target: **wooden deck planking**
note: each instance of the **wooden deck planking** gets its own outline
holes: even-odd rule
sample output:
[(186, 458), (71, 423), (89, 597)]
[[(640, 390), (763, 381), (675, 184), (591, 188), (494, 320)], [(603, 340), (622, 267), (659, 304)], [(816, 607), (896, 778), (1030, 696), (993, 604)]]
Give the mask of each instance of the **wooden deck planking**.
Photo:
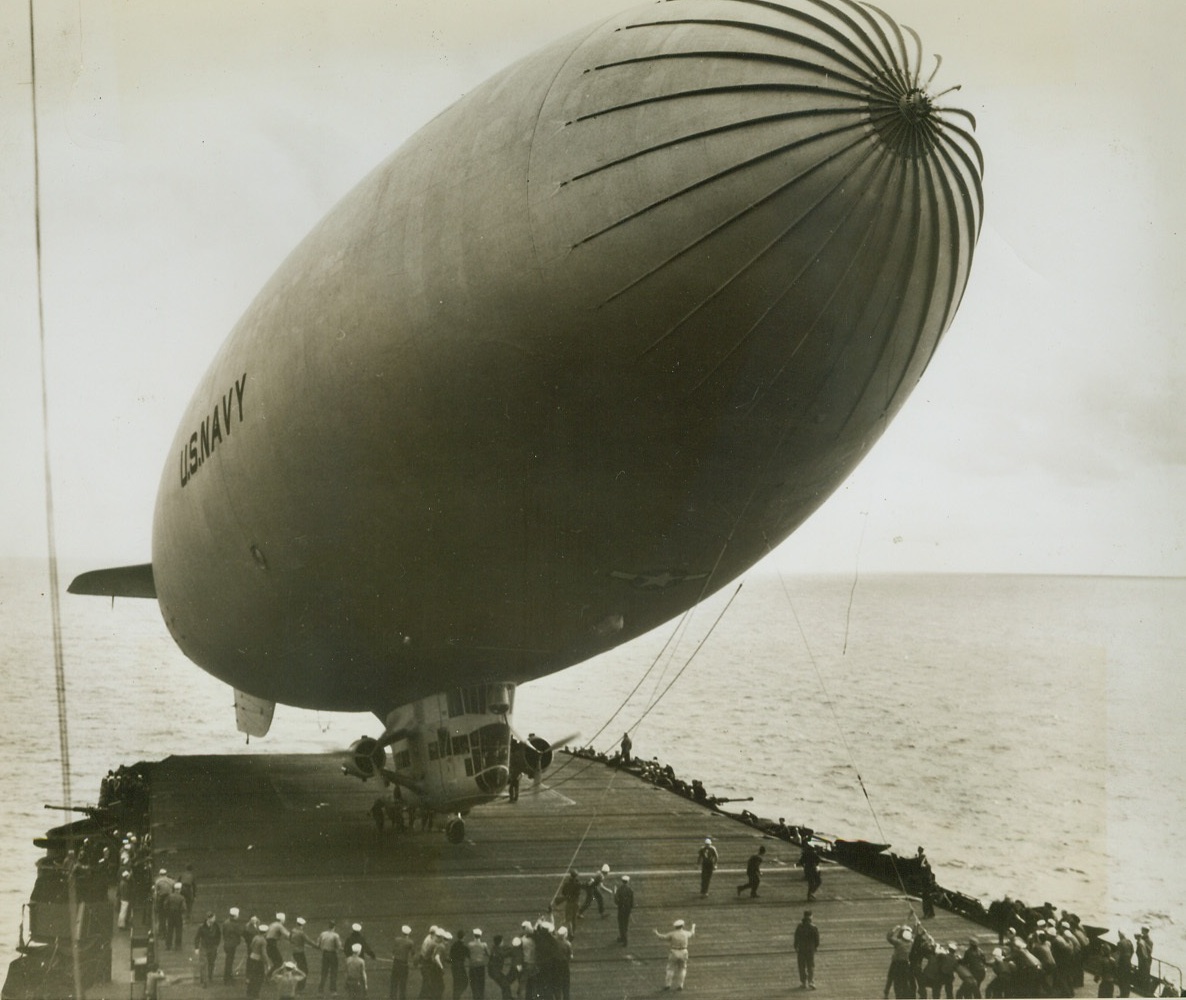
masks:
[[(152, 766), (152, 824), (157, 863), (175, 873), (192, 863), (199, 878), (197, 909), (224, 916), (229, 905), (268, 920), (277, 911), (306, 918), (312, 939), (332, 917), (344, 933), (358, 920), (381, 959), (372, 965), (372, 996), (386, 996), (391, 939), (402, 922), (411, 924), (417, 941), (431, 924), (512, 937), (521, 921), (544, 913), (570, 863), (586, 875), (608, 861), (614, 876), (629, 873), (637, 896), (628, 949), (616, 944), (617, 925), (611, 900), (603, 920), (592, 906), (577, 926), (572, 969), (574, 998), (652, 996), (661, 992), (666, 951), (651, 929), (667, 930), (676, 916), (697, 924), (685, 994), (703, 998), (776, 997), (800, 994), (791, 936), (809, 904), (823, 937), (816, 974), (819, 997), (879, 997), (890, 956), (884, 933), (908, 914), (908, 901), (886, 885), (837, 866), (824, 865), (824, 885), (815, 903), (807, 904), (797, 848), (624, 773), (589, 761), (561, 759), (537, 793), (525, 785), (519, 803), (496, 802), (469, 815), (466, 842), (450, 846), (440, 831), (378, 837), (368, 811), (381, 789), (342, 777), (334, 758), (323, 755), (262, 755), (225, 757), (173, 757)], [(240, 996), (242, 987), (201, 990), (190, 982), (193, 924), (180, 951), (163, 953), (173, 996)], [(991, 951), (992, 937), (984, 928), (942, 911), (926, 925), (936, 939), (965, 941), (973, 933)], [(736, 898), (746, 859), (761, 842), (768, 850), (760, 899)], [(713, 837), (721, 858), (708, 898), (700, 898), (697, 850), (705, 835)]]

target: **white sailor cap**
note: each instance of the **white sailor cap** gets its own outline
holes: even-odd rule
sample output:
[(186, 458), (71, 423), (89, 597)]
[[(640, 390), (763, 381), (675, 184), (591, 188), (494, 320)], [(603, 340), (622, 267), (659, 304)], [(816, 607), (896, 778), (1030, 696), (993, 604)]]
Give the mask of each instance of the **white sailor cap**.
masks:
[(551, 932), (554, 928), (554, 924), (550, 921), (546, 920), (542, 920), (538, 922), (538, 927)]
[(230, 907), (229, 912), (230, 916), (236, 918), (240, 915), (240, 910), (236, 907)]
[(567, 937), (569, 932), (567, 927), (561, 926), (557, 931), (557, 936), (562, 937)]
[(305, 918), (301, 917), (296, 917), (296, 923), (298, 926), (302, 926), (306, 924)]
[(352, 945), (352, 952), (355, 954), (360, 954), (362, 950), (362, 944), (357, 942)]
[(481, 937), (483, 933), (481, 928), (474, 928), (471, 933), (475, 937)]
[(183, 884), (179, 881), (178, 881), (174, 883), (174, 889), (175, 889), (179, 890), (183, 888)]
[(910, 927), (904, 927), (901, 933), (901, 937), (905, 940), (912, 940), (913, 936), (913, 933)]
[(679, 928), (685, 926), (685, 921), (682, 919), (677, 919), (673, 922), (673, 926)]
[(282, 923), (286, 921), (286, 914), (283, 912), (277, 912), (275, 916), (276, 920)]
[(604, 873), (608, 873), (610, 871), (610, 867), (608, 863), (602, 865), (600, 870)]
[(711, 838), (706, 837), (704, 843), (709, 846), (712, 842)]
[(453, 940), (453, 936), (451, 932), (446, 931), (442, 930), (440, 933), (444, 940)]
[(158, 874), (164, 876), (162, 875), (167, 875), (167, 869), (163, 868), (161, 868)]
[(619, 878), (624, 882), (629, 882), (630, 880), (630, 876), (628, 875), (623, 875)]
[(295, 970), (297, 967), (294, 961), (289, 960), (289, 961), (284, 962), (283, 967), (287, 969), (291, 969)]
[(412, 928), (408, 925), (403, 925), (401, 928), (401, 932), (406, 935), (411, 934)]
[(363, 926), (359, 923), (352, 923), (352, 931), (357, 932), (361, 932)]
[(512, 946), (517, 947), (521, 946), (522, 942), (521, 938), (516, 936), (512, 940)]
[(125, 869), (122, 873), (121, 877), (124, 878), (130, 878), (130, 871), (126, 870)]
[(530, 930), (532, 927), (531, 921), (525, 920), (521, 924), (522, 928)]

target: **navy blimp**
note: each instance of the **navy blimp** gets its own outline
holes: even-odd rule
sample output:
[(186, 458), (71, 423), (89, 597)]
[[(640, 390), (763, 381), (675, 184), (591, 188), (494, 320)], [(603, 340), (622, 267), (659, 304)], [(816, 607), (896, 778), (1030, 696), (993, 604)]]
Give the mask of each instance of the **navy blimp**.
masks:
[[(673, 0), (636, 9), (579, 31), (502, 71), (426, 125), (346, 196), (281, 265), (224, 343), (187, 408), (164, 468), (155, 512), (151, 564), (90, 572), (72, 583), (73, 592), (156, 597), (170, 633), (189, 659), (235, 688), (241, 729), (265, 733), (274, 704), (376, 713), (385, 730), (354, 745), (344, 770), (393, 782), (406, 801), (457, 814), (498, 795), (509, 779), (515, 686), (603, 652), (672, 618), (737, 576), (800, 525), (867, 453), (923, 373), (963, 294), (982, 220), (982, 163), (970, 114), (943, 106), (916, 35), (873, 6), (844, 0)], [(551, 748), (536, 738), (537, 766)]]

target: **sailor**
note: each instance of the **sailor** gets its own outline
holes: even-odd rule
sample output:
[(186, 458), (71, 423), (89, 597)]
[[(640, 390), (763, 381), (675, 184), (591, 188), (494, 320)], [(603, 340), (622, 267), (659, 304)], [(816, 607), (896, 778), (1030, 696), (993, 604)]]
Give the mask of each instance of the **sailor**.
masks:
[(399, 935), (394, 939), (393, 946), (392, 969), (389, 996), (392, 1000), (406, 1000), (409, 971), (412, 960), (417, 951), (416, 946), (411, 936), (412, 930), (409, 925), (403, 925)]
[(887, 933), (886, 938), (893, 950), (883, 993), (884, 997), (888, 998), (891, 984), (896, 998), (914, 997), (915, 992), (910, 963), (910, 957), (914, 942), (914, 932), (910, 926), (903, 924), (894, 927)]
[(571, 994), (571, 962), (573, 950), (573, 946), (567, 935), (566, 928), (562, 927), (557, 930), (555, 938), (556, 952), (554, 988), (554, 994), (564, 1000), (570, 1000)]
[(624, 732), (620, 743), (622, 763), (627, 766), (631, 764), (632, 760), (631, 756), (632, 746), (632, 741), (628, 732)]
[(585, 911), (595, 899), (597, 904), (600, 917), (605, 917), (605, 909), (602, 888), (604, 881), (610, 874), (610, 868), (609, 864), (603, 864), (599, 871), (595, 872), (588, 880), (583, 883), (584, 897), (578, 914), (582, 916)]
[(247, 998), (259, 998), (265, 977), (267, 939), (264, 929), (257, 924), (249, 942), (246, 964)]
[(1116, 984), (1118, 988), (1120, 997), (1128, 997), (1131, 991), (1133, 976), (1132, 962), (1134, 953), (1134, 944), (1122, 931), (1118, 931), (1119, 939), (1115, 949), (1116, 971)]
[(291, 933), (290, 940), (292, 960), (298, 971), (303, 974), (295, 987), (296, 994), (304, 993), (308, 971), (306, 951), (308, 940), (305, 929), (306, 921), (303, 917), (297, 917), (295, 929)]
[(317, 944), (320, 954), (320, 972), (319, 995), (324, 995), (326, 982), (328, 978), (331, 994), (336, 994), (339, 956), (343, 948), (340, 936), (336, 931), (335, 921), (329, 920), (326, 928), (318, 937)]
[(482, 928), (474, 928), (471, 932), (470, 940), (466, 946), (467, 954), (467, 971), (471, 995), (477, 1000), (484, 1000), (487, 969), (491, 959), (491, 946), (484, 940)]
[(222, 925), (222, 946), (224, 954), (223, 982), (229, 984), (233, 979), (235, 954), (244, 937), (244, 929), (242, 924), (239, 920), (240, 910), (236, 907), (231, 907), (228, 912), (228, 916)]
[(185, 902), (185, 916), (188, 919), (192, 911), (194, 901), (196, 897), (197, 885), (196, 875), (191, 864), (187, 864), (184, 871), (179, 877), (182, 887), (181, 891)]
[(185, 901), (182, 892), (182, 882), (174, 882), (173, 892), (163, 900), (162, 907), (164, 911), (166, 922), (166, 929), (165, 944), (166, 950), (180, 949), (182, 945), (182, 928), (184, 923), (185, 907)]
[(761, 867), (765, 853), (765, 846), (759, 846), (757, 852), (748, 859), (746, 869), (747, 881), (736, 887), (736, 893), (738, 897), (745, 889), (749, 889), (751, 898), (757, 898), (759, 885), (761, 880)]
[(457, 1000), (468, 986), (468, 975), (467, 971), (468, 949), (464, 941), (465, 931), (459, 928), (451, 943), (448, 956), (451, 970), (452, 984), (452, 997)]
[(266, 976), (270, 976), (285, 962), (280, 949), (280, 938), (288, 939), (291, 935), (286, 926), (286, 915), (282, 912), (277, 912), (274, 921), (269, 925), (265, 934), (266, 940), (266, 953), (268, 961)]
[(521, 956), (521, 966), (519, 970), (519, 976), (525, 996), (529, 998), (537, 996), (537, 983), (539, 976), (539, 970), (537, 959), (535, 929), (530, 921), (523, 921), (518, 939)]
[(570, 868), (553, 900), (553, 907), (559, 902), (563, 903), (564, 919), (564, 924), (569, 928), (570, 936), (575, 936), (575, 927), (581, 893), (581, 883), (579, 875), (575, 868)]
[(630, 917), (634, 904), (634, 894), (628, 875), (622, 875), (614, 892), (614, 900), (617, 911), (619, 932), (618, 943), (624, 946), (628, 946), (628, 936)]
[(166, 868), (161, 868), (153, 884), (153, 917), (156, 923), (158, 938), (163, 941), (167, 938), (167, 922), (165, 911), (164, 902), (173, 891), (174, 880), (168, 874)]
[(290, 960), (283, 963), (281, 967), (272, 973), (272, 978), (278, 983), (278, 997), (282, 1000), (290, 1000), (301, 990), (306, 978), (306, 974), (298, 968), (295, 962)]
[(796, 952), (801, 988), (815, 989), (814, 974), (815, 954), (819, 947), (820, 942), (819, 929), (813, 922), (812, 910), (805, 910), (800, 924), (796, 927), (793, 945)]
[(701, 875), (700, 884), (700, 895), (703, 897), (707, 896), (710, 883), (718, 861), (718, 853), (710, 838), (705, 838), (703, 845), (699, 848), (698, 857)]
[(355, 942), (351, 948), (351, 953), (346, 960), (344, 974), (346, 996), (352, 1000), (363, 1000), (367, 994), (367, 978), (366, 963), (362, 956), (363, 946), (360, 942)]
[(132, 913), (132, 906), (133, 890), (130, 870), (123, 870), (117, 885), (117, 899), (119, 903), (118, 926), (121, 930), (129, 926)]
[(351, 953), (354, 944), (361, 944), (363, 957), (375, 960), (376, 956), (374, 951), (367, 941), (362, 932), (362, 925), (356, 922), (351, 925), (351, 932), (344, 941), (343, 949), (347, 956)]
[(195, 935), (194, 946), (195, 952), (199, 958), (199, 972), (201, 986), (206, 987), (213, 983), (215, 960), (222, 936), (220, 927), (213, 912), (208, 912), (205, 919), (199, 926)]
[(1154, 948), (1149, 926), (1142, 926), (1135, 938), (1135, 949), (1138, 969), (1136, 982), (1137, 988), (1146, 994), (1150, 992), (1151, 982), (1151, 966)]
[(695, 932), (695, 923), (690, 929), (685, 929), (684, 919), (676, 919), (673, 923), (671, 931), (664, 933), (654, 930), (655, 935), (667, 941), (669, 949), (666, 967), (664, 990), (670, 990), (674, 982), (677, 990), (683, 990), (688, 964), (688, 945)]
[(807, 882), (807, 901), (814, 901), (816, 893), (822, 884), (822, 878), (820, 874), (820, 855), (810, 841), (804, 841), (798, 864), (803, 868), (805, 878)]

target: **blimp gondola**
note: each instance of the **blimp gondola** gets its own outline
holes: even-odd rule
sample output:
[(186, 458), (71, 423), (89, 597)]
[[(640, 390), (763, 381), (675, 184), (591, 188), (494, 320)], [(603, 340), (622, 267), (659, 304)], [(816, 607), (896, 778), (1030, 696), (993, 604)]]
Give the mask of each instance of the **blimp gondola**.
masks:
[(409, 799), (459, 813), (500, 793), (509, 776), (515, 686), (592, 657), (671, 619), (742, 573), (797, 528), (866, 455), (923, 374), (963, 295), (983, 214), (982, 163), (971, 115), (946, 105), (917, 35), (871, 5), (842, 0), (667, 0), (591, 25), (506, 68), (427, 124), (350, 192), (282, 263), (221, 347), (183, 416), (159, 483), (150, 564), (95, 571), (73, 581), (73, 592), (155, 597), (170, 633), (189, 659), (235, 688), (241, 729), (265, 733), (274, 703), (377, 714), (385, 730), (354, 745), (344, 771), (390, 781)]

